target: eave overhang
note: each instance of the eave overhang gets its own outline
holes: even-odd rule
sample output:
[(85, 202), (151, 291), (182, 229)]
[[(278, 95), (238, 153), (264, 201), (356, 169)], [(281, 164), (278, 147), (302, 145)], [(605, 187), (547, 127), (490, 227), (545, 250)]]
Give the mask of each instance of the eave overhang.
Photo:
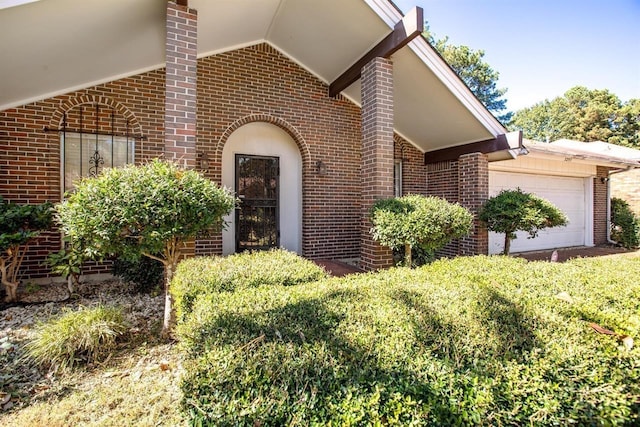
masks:
[[(0, 111), (69, 92), (164, 67), (165, 2), (157, 0), (42, 0), (37, 2), (0, 10), (0, 53), (5, 60), (0, 63)], [(265, 42), (271, 45), (328, 85), (385, 38), (404, 17), (389, 0), (190, 0), (188, 5), (198, 11), (198, 56), (203, 57)], [(482, 146), (506, 133), (506, 129), (491, 115), (422, 36), (418, 36), (391, 56), (394, 66), (395, 131), (421, 151), (428, 152), (469, 144)], [(340, 93), (360, 106), (360, 81), (356, 80)]]

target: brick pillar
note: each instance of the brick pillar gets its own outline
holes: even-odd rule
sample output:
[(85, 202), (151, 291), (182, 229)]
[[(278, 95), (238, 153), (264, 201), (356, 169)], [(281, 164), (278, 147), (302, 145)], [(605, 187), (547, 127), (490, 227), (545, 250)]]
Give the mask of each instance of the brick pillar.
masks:
[(593, 241), (595, 245), (602, 245), (607, 243), (607, 196), (607, 181), (609, 168), (600, 166), (598, 166), (596, 172), (593, 185), (593, 201), (594, 205), (593, 226), (594, 235)]
[(474, 220), (472, 232), (468, 237), (460, 239), (459, 248), (459, 255), (465, 255), (488, 254), (488, 231), (477, 218), (478, 210), (488, 198), (489, 194), (489, 182), (488, 161), (486, 156), (481, 153), (471, 153), (460, 156), (458, 160), (458, 181), (459, 203), (464, 207), (470, 210), (474, 215)]
[(196, 87), (197, 65), (197, 10), (168, 1), (167, 5), (166, 36), (166, 81), (165, 104), (165, 158), (177, 162), (190, 169), (195, 168), (196, 164), (196, 104), (197, 98)]
[(361, 78), (362, 94), (362, 165), (362, 219), (361, 242), (361, 267), (366, 270), (374, 270), (388, 267), (392, 265), (392, 254), (389, 249), (381, 246), (371, 238), (370, 232), (371, 224), (368, 218), (370, 208), (376, 200), (394, 196), (393, 185), (394, 150), (393, 137), (393, 66), (391, 60), (382, 58), (375, 58), (363, 67)]

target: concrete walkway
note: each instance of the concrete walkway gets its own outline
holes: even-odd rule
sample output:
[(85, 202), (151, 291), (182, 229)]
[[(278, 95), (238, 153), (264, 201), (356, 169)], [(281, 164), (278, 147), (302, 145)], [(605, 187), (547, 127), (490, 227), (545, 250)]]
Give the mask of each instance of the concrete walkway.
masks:
[(356, 267), (352, 265), (336, 260), (323, 259), (319, 259), (314, 261), (315, 263), (325, 268), (326, 271), (332, 276), (337, 277), (341, 277), (350, 274), (364, 272)]
[[(640, 253), (640, 250), (628, 250), (623, 248), (607, 245), (608, 246), (588, 247), (579, 247), (558, 249), (558, 262), (563, 262), (573, 258), (582, 258), (597, 257), (621, 254), (633, 254)], [(324, 259), (313, 260), (317, 264), (323, 267), (331, 276), (340, 277), (350, 274), (359, 273), (364, 271), (350, 264), (336, 260)], [(511, 254), (512, 256), (524, 258), (530, 261), (550, 261), (554, 250), (545, 250), (543, 251), (537, 251)]]
[[(558, 262), (563, 262), (573, 258), (581, 257), (582, 258), (597, 257), (629, 253), (636, 253), (638, 250), (628, 250), (623, 248), (607, 245), (608, 246), (586, 247), (579, 247), (560, 249), (557, 250), (558, 254)], [(551, 260), (553, 250), (547, 250), (543, 251), (539, 251), (513, 254), (511, 256), (524, 258), (530, 261)]]

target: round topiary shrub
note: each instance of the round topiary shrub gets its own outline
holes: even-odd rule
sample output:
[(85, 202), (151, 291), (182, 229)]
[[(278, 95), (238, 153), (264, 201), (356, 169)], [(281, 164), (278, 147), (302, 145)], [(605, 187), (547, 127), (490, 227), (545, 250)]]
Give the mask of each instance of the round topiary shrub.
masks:
[(419, 195), (408, 195), (403, 197), (378, 200), (371, 209), (370, 216), (372, 224), (371, 233), (374, 239), (384, 246), (394, 249), (404, 248), (405, 266), (412, 267), (412, 249), (418, 247), (428, 253), (432, 253), (440, 249), (452, 240), (469, 234), (472, 226), (473, 216), (467, 209), (457, 204), (450, 203), (441, 198), (431, 196), (427, 197)]
[(503, 190), (495, 196), (487, 200), (479, 212), (479, 219), (485, 223), (488, 230), (493, 232), (505, 234), (505, 240), (503, 254), (509, 255), (511, 241), (516, 238), (516, 231), (528, 232), (530, 238), (535, 238), (540, 230), (560, 226), (568, 225), (568, 218), (562, 211), (550, 202), (533, 194), (524, 192), (519, 188), (512, 190)]

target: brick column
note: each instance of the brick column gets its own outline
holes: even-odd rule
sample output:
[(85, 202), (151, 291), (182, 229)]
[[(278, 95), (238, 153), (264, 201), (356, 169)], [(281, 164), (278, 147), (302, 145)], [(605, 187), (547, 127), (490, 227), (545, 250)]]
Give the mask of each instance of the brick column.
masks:
[(197, 11), (186, 6), (179, 5), (173, 2), (167, 2), (166, 38), (166, 81), (165, 104), (165, 158), (178, 162), (187, 168), (196, 168), (196, 103), (197, 99), (196, 86), (197, 64)]
[(472, 232), (468, 237), (460, 239), (459, 248), (459, 255), (467, 255), (488, 254), (488, 231), (477, 218), (478, 210), (488, 198), (489, 194), (489, 182), (488, 161), (486, 156), (481, 153), (470, 153), (459, 157), (458, 162), (458, 181), (459, 203), (464, 207), (470, 210), (474, 215), (474, 220)]
[(371, 238), (370, 232), (371, 224), (368, 218), (370, 208), (376, 200), (393, 196), (393, 169), (394, 165), (393, 154), (394, 147), (393, 140), (393, 66), (391, 60), (382, 58), (375, 58), (363, 67), (361, 76), (362, 96), (362, 165), (362, 219), (361, 242), (361, 267), (366, 270), (373, 270), (392, 266), (392, 252), (387, 248), (381, 246)]
[(594, 235), (593, 241), (595, 245), (602, 245), (607, 243), (607, 196), (607, 181), (609, 168), (606, 167), (598, 166), (596, 172), (596, 176), (593, 183), (593, 196), (594, 212), (593, 217)]

